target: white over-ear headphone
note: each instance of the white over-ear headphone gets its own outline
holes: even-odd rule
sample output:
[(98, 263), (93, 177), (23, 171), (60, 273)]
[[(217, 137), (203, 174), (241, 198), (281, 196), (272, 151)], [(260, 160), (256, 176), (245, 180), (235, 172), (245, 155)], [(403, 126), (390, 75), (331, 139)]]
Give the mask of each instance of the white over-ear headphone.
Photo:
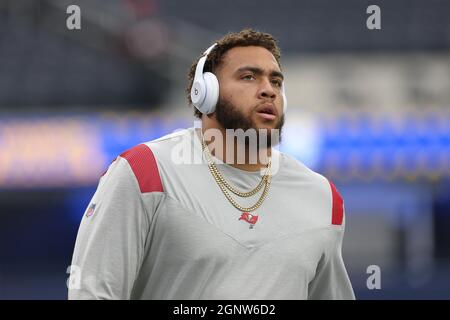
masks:
[[(216, 107), (219, 96), (219, 83), (217, 78), (212, 72), (203, 72), (205, 62), (206, 62), (208, 55), (217, 44), (215, 43), (207, 49), (199, 60), (197, 64), (193, 83), (191, 89), (191, 99), (192, 103), (201, 113), (206, 114), (214, 112)], [(283, 108), (283, 112), (286, 113), (287, 107), (287, 101), (284, 88), (284, 82), (282, 88)]]

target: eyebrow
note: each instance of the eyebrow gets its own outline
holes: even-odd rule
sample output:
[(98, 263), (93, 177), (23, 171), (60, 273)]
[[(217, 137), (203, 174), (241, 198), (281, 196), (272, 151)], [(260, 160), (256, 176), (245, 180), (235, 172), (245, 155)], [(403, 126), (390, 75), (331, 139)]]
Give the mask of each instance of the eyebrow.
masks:
[[(245, 71), (250, 71), (257, 75), (261, 75), (264, 74), (264, 70), (258, 67), (249, 66), (245, 66), (240, 68), (235, 72), (237, 73), (241, 73)], [(283, 75), (280, 71), (274, 70), (272, 70), (269, 75), (273, 77), (279, 77), (283, 80), (284, 80), (284, 76)]]

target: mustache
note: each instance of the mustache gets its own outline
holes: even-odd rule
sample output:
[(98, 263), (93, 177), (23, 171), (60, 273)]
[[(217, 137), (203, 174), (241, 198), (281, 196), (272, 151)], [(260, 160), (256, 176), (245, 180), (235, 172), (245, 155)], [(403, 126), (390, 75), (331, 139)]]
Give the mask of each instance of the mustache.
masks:
[(277, 118), (276, 123), (273, 129), (279, 130), (279, 134), (278, 141), (271, 141), (269, 133), (269, 144), (274, 145), (280, 143), (282, 139), (282, 130), (285, 120), (285, 116), (283, 112), (279, 112), (274, 103), (266, 100), (258, 103), (252, 106), (249, 111), (245, 112), (246, 107), (240, 107), (234, 104), (226, 98), (219, 97), (219, 99), (214, 116), (221, 126), (226, 129), (242, 129), (245, 131), (252, 128), (256, 129), (256, 125), (253, 119), (253, 112), (257, 112), (258, 108), (262, 109), (265, 104), (273, 107), (273, 112), (276, 113)]

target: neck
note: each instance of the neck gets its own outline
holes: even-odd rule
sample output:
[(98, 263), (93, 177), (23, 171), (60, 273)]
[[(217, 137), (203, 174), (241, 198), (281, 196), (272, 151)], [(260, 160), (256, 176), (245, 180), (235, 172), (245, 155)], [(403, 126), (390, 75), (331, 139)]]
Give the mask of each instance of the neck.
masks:
[[(258, 171), (266, 167), (272, 154), (272, 147), (261, 148), (258, 146), (255, 148), (251, 148), (250, 145), (243, 142), (238, 141), (238, 139), (227, 139), (226, 129), (217, 125), (209, 125), (203, 121), (202, 126), (202, 134), (208, 148), (213, 156), (230, 165), (236, 168), (247, 171)], [(245, 159), (242, 154), (242, 150), (245, 150)]]

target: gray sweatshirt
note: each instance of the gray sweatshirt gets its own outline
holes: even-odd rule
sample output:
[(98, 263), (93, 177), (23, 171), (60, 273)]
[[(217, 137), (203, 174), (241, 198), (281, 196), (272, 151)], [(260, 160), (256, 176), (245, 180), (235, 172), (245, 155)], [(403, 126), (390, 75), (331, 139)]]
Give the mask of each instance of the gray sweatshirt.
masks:
[[(251, 214), (259, 216), (252, 229), (249, 222), (241, 218), (243, 213), (238, 210), (227, 200), (209, 171), (206, 160), (202, 155), (200, 140), (193, 127), (137, 146), (121, 154), (100, 179), (98, 187), (81, 221), (74, 250), (68, 298), (73, 299), (315, 299), (355, 299), (342, 257), (341, 252), (345, 221), (343, 200), (332, 183), (290, 156), (273, 149), (272, 158), (278, 159), (266, 200)], [(218, 168), (227, 181), (241, 190), (251, 190), (261, 181), (261, 173), (245, 171), (220, 162)], [(260, 196), (260, 192), (248, 198), (233, 198), (243, 206), (252, 206)]]

